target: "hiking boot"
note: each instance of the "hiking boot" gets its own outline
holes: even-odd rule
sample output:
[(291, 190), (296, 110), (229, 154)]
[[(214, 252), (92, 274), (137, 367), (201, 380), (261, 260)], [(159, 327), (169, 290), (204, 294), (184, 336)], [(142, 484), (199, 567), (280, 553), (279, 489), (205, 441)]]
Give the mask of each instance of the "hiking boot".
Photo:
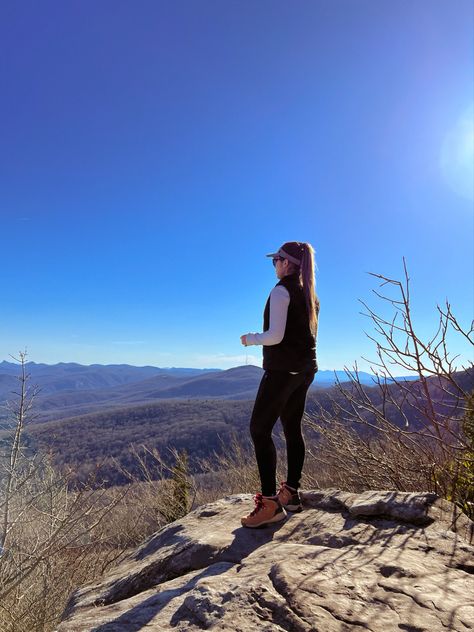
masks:
[(264, 526), (284, 520), (287, 514), (285, 510), (281, 505), (277, 497), (264, 497), (261, 493), (257, 493), (254, 498), (255, 506), (254, 510), (248, 515), (241, 518), (241, 523), (243, 527), (256, 528)]
[(287, 511), (293, 512), (294, 513), (302, 511), (302, 505), (300, 497), (297, 490), (289, 486), (288, 486), (286, 482), (281, 482), (279, 490), (277, 496), (283, 508)]

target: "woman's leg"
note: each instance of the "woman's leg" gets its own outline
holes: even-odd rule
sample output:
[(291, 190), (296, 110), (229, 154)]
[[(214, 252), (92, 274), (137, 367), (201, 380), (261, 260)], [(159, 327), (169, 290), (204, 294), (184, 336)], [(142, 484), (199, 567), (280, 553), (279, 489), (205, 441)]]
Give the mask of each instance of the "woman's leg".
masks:
[(250, 425), (250, 432), (254, 444), (256, 456), (262, 487), (262, 495), (267, 496), (276, 496), (276, 451), (272, 436), (272, 431), (275, 424), (295, 390), (301, 385), (302, 374), (294, 375), (281, 371), (266, 371), (262, 378), (253, 409)]
[(304, 382), (291, 394), (281, 412), (280, 416), (286, 440), (288, 472), (287, 473), (287, 484), (294, 489), (298, 489), (300, 484), (300, 480), (305, 458), (305, 445), (301, 426), (306, 402), (307, 392), (314, 378), (314, 372), (304, 374)]

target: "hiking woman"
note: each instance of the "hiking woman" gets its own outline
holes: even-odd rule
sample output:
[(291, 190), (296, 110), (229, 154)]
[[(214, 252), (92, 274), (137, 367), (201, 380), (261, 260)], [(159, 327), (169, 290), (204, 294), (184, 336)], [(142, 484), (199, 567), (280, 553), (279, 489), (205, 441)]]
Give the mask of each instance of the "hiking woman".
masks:
[[(266, 255), (272, 258), (279, 281), (271, 292), (264, 310), (263, 333), (249, 333), (241, 336), (242, 345), (263, 345), (263, 374), (252, 413), (250, 427), (261, 483), (261, 492), (255, 495), (255, 507), (250, 514), (242, 518), (241, 522), (244, 527), (260, 527), (282, 520), (287, 516), (286, 511), (301, 511), (301, 502), (298, 492), (305, 454), (305, 447), (301, 426), (308, 390), (317, 371), (316, 348), (319, 302), (315, 292), (314, 263), (314, 251), (310, 243), (296, 242), (286, 242), (277, 252)], [(279, 417), (281, 421), (286, 441), (287, 457), (287, 479), (276, 491), (276, 451), (271, 432)]]

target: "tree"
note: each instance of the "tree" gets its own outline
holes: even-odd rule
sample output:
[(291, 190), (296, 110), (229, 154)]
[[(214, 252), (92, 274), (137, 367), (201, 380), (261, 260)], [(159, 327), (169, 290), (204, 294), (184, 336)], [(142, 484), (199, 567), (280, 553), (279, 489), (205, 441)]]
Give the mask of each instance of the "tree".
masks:
[[(372, 291), (384, 304), (390, 306), (390, 316), (383, 316), (361, 301), (366, 311), (362, 314), (369, 318), (376, 334), (366, 334), (375, 344), (378, 361), (367, 360), (375, 377), (373, 387), (366, 387), (360, 382), (357, 362), (351, 370), (344, 367), (350, 382), (345, 384), (337, 380), (337, 394), (329, 411), (320, 407), (309, 423), (319, 433), (320, 445), (314, 456), (335, 472), (339, 485), (352, 489), (383, 488), (432, 491), (454, 502), (472, 517), (472, 500), (466, 500), (467, 472), (472, 472), (473, 450), (472, 435), (472, 387), (474, 379), (473, 362), (457, 367), (448, 350), (448, 337), (456, 333), (473, 346), (474, 320), (468, 330), (464, 329), (454, 315), (447, 300), (444, 308), (437, 306), (439, 321), (436, 333), (427, 342), (418, 334), (412, 313), (409, 277), (404, 258), (404, 282), (372, 273), (386, 292)], [(412, 374), (414, 380), (399, 380), (394, 374), (401, 371)]]
[(188, 456), (185, 450), (181, 451), (174, 447), (167, 448), (174, 465), (170, 464), (168, 459), (163, 458), (157, 449), (142, 445), (139, 450), (135, 445), (131, 451), (135, 465), (138, 470), (136, 474), (127, 470), (117, 462), (117, 466), (125, 477), (126, 476), (141, 498), (144, 506), (142, 520), (149, 522), (152, 515), (155, 529), (185, 516), (193, 507), (196, 494), (196, 487), (189, 470)]
[(7, 403), (7, 408), (14, 422), (11, 443), (7, 443), (7, 450), (1, 461), (2, 471), (1, 480), (1, 494), (0, 507), (2, 511), (2, 522), (0, 534), (0, 552), (5, 549), (9, 535), (15, 523), (11, 521), (12, 503), (17, 489), (23, 487), (28, 481), (31, 475), (29, 468), (24, 468), (22, 461), (22, 447), (21, 443), (26, 419), (31, 408), (35, 393), (30, 393), (28, 386), (28, 375), (26, 371), (26, 352), (20, 352), (18, 361), (20, 365), (21, 371), (19, 378), (20, 386), (19, 392), (15, 393), (18, 397), (17, 403)]
[(104, 520), (123, 498), (128, 489), (113, 493), (97, 486), (96, 481), (91, 479), (81, 486), (71, 485), (72, 474), (60, 474), (54, 469), (52, 455), (39, 455), (27, 450), (24, 442), (25, 426), (31, 419), (31, 412), (38, 389), (29, 387), (30, 377), (26, 369), (26, 352), (21, 352), (17, 361), (20, 365), (19, 388), (13, 401), (8, 404), (11, 427), (0, 456), (1, 474), (0, 481), (1, 541), (0, 562), (0, 629), (4, 632), (44, 632), (53, 628), (72, 590), (86, 581), (98, 577), (112, 562), (123, 554), (123, 549), (109, 546), (110, 536), (101, 527)]
[(172, 468), (171, 473), (172, 495), (172, 500), (169, 509), (169, 522), (185, 516), (189, 512), (191, 502), (190, 493), (193, 488), (189, 474), (188, 459), (187, 451), (175, 451), (175, 464)]

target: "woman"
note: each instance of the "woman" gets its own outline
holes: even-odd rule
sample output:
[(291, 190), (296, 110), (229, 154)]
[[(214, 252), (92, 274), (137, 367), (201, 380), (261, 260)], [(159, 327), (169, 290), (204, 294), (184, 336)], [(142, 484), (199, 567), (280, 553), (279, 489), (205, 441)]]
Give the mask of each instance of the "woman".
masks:
[[(265, 372), (262, 378), (251, 417), (250, 430), (255, 450), (262, 488), (260, 493), (255, 494), (255, 509), (241, 520), (243, 526), (254, 528), (280, 521), (286, 517), (286, 511), (301, 511), (301, 504), (298, 492), (305, 454), (305, 447), (301, 427), (307, 392), (317, 370), (316, 345), (319, 305), (314, 286), (314, 251), (310, 243), (286, 242), (277, 252), (266, 255), (272, 258), (279, 281), (270, 294), (265, 307), (263, 333), (249, 333), (241, 336), (242, 345), (263, 345), (263, 368)], [(286, 441), (288, 471), (286, 480), (276, 492), (276, 452), (272, 437), (272, 430), (279, 416), (281, 420)]]

